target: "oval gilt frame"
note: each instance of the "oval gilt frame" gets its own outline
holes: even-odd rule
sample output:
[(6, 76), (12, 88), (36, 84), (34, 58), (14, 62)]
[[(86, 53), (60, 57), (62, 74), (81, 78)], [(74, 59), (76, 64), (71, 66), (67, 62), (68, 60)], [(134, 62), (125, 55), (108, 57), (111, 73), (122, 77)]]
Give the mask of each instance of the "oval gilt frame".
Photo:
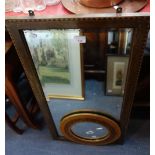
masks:
[[(60, 127), (61, 131), (65, 138), (71, 141), (78, 143), (85, 144), (102, 145), (112, 143), (118, 139), (121, 135), (121, 130), (118, 124), (114, 119), (114, 118), (108, 116), (108, 115), (94, 111), (89, 110), (87, 111), (81, 110), (83, 111), (77, 111), (64, 116), (61, 120), (60, 125)], [(80, 122), (90, 122), (97, 123), (107, 128), (108, 132), (107, 134), (101, 137), (94, 139), (89, 138), (81, 137), (75, 134), (72, 130), (72, 126), (78, 123), (82, 123)]]

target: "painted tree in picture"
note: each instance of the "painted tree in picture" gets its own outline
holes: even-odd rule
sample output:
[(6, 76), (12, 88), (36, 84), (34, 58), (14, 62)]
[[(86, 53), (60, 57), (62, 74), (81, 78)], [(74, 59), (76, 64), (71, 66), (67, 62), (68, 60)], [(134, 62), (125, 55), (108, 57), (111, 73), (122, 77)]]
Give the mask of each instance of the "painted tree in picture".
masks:
[(70, 78), (69, 63), (68, 40), (68, 32), (64, 30), (30, 30), (32, 31), (26, 30), (24, 33), (27, 42), (37, 71), (41, 82), (44, 86), (45, 83), (68, 84), (70, 83)]

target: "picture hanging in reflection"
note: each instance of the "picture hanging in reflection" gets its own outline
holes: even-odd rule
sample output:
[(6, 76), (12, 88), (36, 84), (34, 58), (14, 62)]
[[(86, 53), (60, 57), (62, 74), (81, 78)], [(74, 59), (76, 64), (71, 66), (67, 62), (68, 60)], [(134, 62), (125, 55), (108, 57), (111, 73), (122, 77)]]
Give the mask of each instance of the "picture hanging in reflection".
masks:
[(81, 65), (80, 44), (74, 38), (80, 35), (80, 31), (78, 29), (72, 30), (74, 29), (63, 30), (52, 29), (48, 30), (24, 30), (24, 35), (28, 46), (39, 78), (44, 91), (45, 95), (48, 99), (53, 98), (83, 98), (82, 91)]
[(113, 80), (114, 78), (113, 83), (113, 88), (116, 89), (120, 89), (122, 85), (123, 79), (123, 75), (125, 67), (125, 62), (114, 62), (114, 69)]
[(124, 90), (126, 78), (128, 63), (128, 59), (130, 59), (126, 56), (108, 56), (107, 59), (107, 75), (106, 90), (106, 94), (109, 95), (120, 95), (120, 96), (124, 94)]

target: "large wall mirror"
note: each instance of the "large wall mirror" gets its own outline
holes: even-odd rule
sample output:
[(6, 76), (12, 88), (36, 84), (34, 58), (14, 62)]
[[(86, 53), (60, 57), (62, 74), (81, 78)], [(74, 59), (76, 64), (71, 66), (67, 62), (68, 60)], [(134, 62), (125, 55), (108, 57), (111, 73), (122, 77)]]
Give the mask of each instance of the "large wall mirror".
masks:
[(143, 49), (145, 45), (149, 28), (149, 14), (123, 14), (119, 16), (112, 14), (105, 16), (93, 15), (89, 17), (79, 16), (75, 16), (52, 18), (31, 18), (23, 19), (18, 17), (18, 19), (6, 19), (6, 26), (14, 42), (18, 54), (26, 73), (35, 96), (44, 115), (46, 121), (52, 134), (55, 139), (64, 139), (83, 144), (93, 144), (98, 145), (107, 144), (122, 140), (126, 132), (135, 91), (139, 71), (143, 54)]

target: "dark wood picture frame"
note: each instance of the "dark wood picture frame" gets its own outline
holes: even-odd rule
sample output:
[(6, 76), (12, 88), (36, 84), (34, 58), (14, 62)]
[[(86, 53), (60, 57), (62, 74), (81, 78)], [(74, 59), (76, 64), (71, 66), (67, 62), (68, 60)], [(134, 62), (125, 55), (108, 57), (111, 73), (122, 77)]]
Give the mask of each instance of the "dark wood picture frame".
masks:
[(44, 116), (45, 120), (54, 139), (64, 139), (63, 137), (59, 137), (51, 114), (46, 100), (39, 80), (33, 63), (29, 52), (23, 41), (23, 37), (21, 31), (21, 30), (26, 29), (40, 29), (38, 30), (45, 29), (69, 29), (67, 28), (74, 29), (97, 29), (120, 28), (133, 28), (133, 33), (132, 44), (130, 54), (129, 64), (127, 74), (125, 89), (122, 108), (121, 113), (120, 120), (119, 124), (121, 129), (121, 136), (119, 141), (122, 141), (126, 133), (129, 121), (130, 114), (133, 102), (135, 92), (139, 73), (142, 61), (144, 49), (146, 42), (149, 29), (149, 25), (150, 21), (149, 22), (150, 15), (146, 13), (131, 13), (125, 14), (101, 14), (81, 15), (57, 16), (51, 17), (53, 16), (39, 17), (35, 16), (31, 17), (6, 17), (6, 27), (11, 37), (16, 49), (17, 53), (22, 64), (30, 84), (41, 110)]

